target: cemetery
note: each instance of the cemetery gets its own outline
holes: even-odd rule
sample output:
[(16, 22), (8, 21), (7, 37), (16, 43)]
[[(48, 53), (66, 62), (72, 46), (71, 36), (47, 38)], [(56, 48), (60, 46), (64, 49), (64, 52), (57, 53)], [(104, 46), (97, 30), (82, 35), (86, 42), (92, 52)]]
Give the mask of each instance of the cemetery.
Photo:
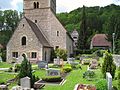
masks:
[[(18, 84), (18, 82), (17, 78), (19, 74), (20, 70), (19, 68), (20, 64), (15, 64), (13, 63), (11, 64), (3, 62), (0, 62), (0, 78), (0, 88), (3, 90), (11, 89), (13, 90), (28, 89), (32, 88), (36, 90), (37, 88), (37, 90), (41, 88), (43, 90), (55, 90), (53, 89), (60, 90), (58, 89), (67, 90), (97, 90), (97, 88), (101, 88), (99, 84), (105, 83), (104, 84), (107, 86), (102, 86), (103, 89), (99, 89), (102, 90), (114, 90), (111, 88), (116, 87), (117, 87), (117, 79), (112, 79), (113, 78), (110, 73), (106, 72), (105, 78), (101, 71), (102, 67), (101, 68), (103, 61), (104, 63), (104, 59), (103, 57), (99, 57), (99, 60), (94, 59), (91, 59), (89, 64), (84, 64), (79, 61), (81, 60), (77, 60), (74, 58), (67, 58), (67, 61), (62, 60), (62, 61), (60, 59), (56, 61), (55, 63), (56, 59), (54, 59), (53, 63), (49, 63), (45, 61), (40, 61), (36, 64), (32, 64), (32, 75), (36, 78), (33, 88), (31, 85), (31, 78), (27, 76), (20, 79), (20, 84)], [(117, 67), (116, 72), (118, 72), (118, 68)], [(114, 78), (115, 76), (115, 78), (118, 76), (115, 74)], [(61, 61), (61, 64), (56, 62), (60, 62)], [(88, 59), (85, 57), (84, 57), (84, 59)], [(2, 71), (2, 67), (4, 68)], [(6, 87), (8, 89), (5, 89)], [(92, 58), (91, 56), (90, 58)], [(11, 71), (10, 69), (11, 67)], [(4, 89), (2, 89), (3, 87)], [(83, 59), (83, 56), (82, 57)], [(98, 65), (99, 64), (101, 65)]]
[[(62, 6), (57, 7), (57, 0), (7, 0), (7, 2), (0, 0), (0, 61), (0, 90), (120, 90), (120, 49), (120, 34), (120, 19), (119, 15), (120, 11), (119, 0), (115, 0), (110, 1), (115, 4), (111, 4), (106, 6), (99, 6), (101, 3), (98, 3), (98, 6), (94, 6), (90, 5), (90, 7), (87, 5), (87, 2), (83, 3), (85, 0), (81, 1), (77, 0), (63, 0), (64, 1), (59, 0), (59, 2)], [(60, 14), (57, 9), (67, 9), (64, 4), (68, 4), (72, 1), (71, 6), (75, 5), (76, 9), (71, 11), (67, 11), (62, 13), (62, 10), (60, 10)], [(22, 13), (15, 10), (18, 6), (22, 7)], [(79, 6), (77, 9), (77, 5), (81, 4), (86, 4), (86, 6)], [(91, 2), (94, 4), (95, 0)], [(78, 4), (74, 3), (78, 1)], [(117, 3), (119, 3), (118, 5), (115, 5)], [(12, 10), (5, 10), (10, 9)]]

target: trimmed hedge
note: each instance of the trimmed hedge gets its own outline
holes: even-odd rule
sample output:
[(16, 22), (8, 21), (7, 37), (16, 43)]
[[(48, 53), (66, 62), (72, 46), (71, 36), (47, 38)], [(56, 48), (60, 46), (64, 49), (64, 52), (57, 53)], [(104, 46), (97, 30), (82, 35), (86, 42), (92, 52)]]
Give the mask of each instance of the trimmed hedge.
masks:
[(58, 82), (62, 80), (61, 76), (46, 76), (42, 78), (43, 81), (50, 82)]
[(70, 66), (66, 66), (64, 67), (63, 68), (63, 72), (68, 73), (72, 71), (72, 67)]

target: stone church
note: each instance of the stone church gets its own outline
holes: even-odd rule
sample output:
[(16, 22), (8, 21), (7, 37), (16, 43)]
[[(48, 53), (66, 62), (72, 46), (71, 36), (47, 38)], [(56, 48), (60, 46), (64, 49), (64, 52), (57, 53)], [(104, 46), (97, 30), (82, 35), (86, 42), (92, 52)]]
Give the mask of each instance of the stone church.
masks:
[(51, 54), (51, 50), (54, 49), (58, 48), (65, 49), (68, 51), (68, 55), (71, 55), (69, 54), (73, 53), (73, 41), (69, 34), (68, 34), (66, 30), (59, 21), (56, 17), (56, 0), (24, 0), (24, 16), (21, 21), (20, 21), (18, 26), (15, 31), (7, 45), (7, 62), (11, 62), (14, 59), (18, 61), (16, 62), (21, 62), (23, 58), (22, 57), (22, 56), (24, 53), (31, 62), (36, 62), (39, 60), (51, 61), (50, 60)]

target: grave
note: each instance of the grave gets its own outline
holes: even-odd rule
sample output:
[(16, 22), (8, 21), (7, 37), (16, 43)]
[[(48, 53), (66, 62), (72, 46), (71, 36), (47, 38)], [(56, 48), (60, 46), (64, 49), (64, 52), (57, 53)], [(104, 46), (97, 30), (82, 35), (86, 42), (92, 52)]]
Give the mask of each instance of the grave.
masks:
[(0, 85), (0, 90), (8, 90), (8, 89), (7, 85)]
[(41, 68), (46, 68), (48, 65), (47, 61), (39, 61), (38, 63), (38, 67)]
[(60, 74), (60, 70), (52, 69), (48, 69), (46, 70), (47, 72), (47, 76), (62, 76)]
[(57, 58), (55, 58), (54, 61), (54, 65), (62, 65), (63, 61), (63, 59)]
[(110, 73), (106, 73), (106, 78), (107, 82), (108, 90), (112, 90), (112, 77)]
[(2, 57), (0, 55), (0, 62), (2, 62)]
[(25, 77), (20, 79), (20, 84), (23, 89), (30, 89), (31, 87), (30, 78), (29, 77)]
[(75, 59), (73, 58), (67, 58), (67, 62), (70, 64), (74, 62)]

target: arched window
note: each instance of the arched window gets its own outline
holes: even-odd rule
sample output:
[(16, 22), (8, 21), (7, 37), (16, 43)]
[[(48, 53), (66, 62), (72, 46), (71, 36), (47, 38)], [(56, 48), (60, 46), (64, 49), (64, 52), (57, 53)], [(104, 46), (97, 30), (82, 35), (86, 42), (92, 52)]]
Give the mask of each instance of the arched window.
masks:
[(37, 8), (39, 8), (39, 2), (37, 2)]
[(24, 37), (26, 36), (22, 37), (22, 45), (26, 45), (26, 37)]
[(37, 8), (36, 2), (34, 2), (34, 8)]

